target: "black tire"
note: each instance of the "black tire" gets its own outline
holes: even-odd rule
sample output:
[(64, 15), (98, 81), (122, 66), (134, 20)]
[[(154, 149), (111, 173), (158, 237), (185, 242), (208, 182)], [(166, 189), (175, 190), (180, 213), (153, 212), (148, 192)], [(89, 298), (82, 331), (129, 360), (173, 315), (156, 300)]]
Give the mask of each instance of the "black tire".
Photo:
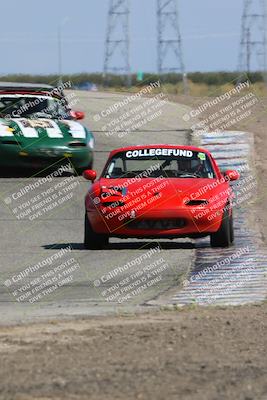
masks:
[(210, 241), (211, 247), (228, 247), (231, 245), (233, 237), (233, 231), (231, 234), (232, 227), (233, 225), (231, 221), (231, 216), (229, 216), (229, 212), (230, 211), (226, 210), (223, 215), (223, 217), (221, 225), (218, 231), (214, 233), (212, 233), (210, 237)]
[(84, 232), (84, 245), (85, 249), (98, 250), (100, 250), (104, 248), (104, 246), (108, 244), (109, 239), (107, 235), (95, 233), (93, 230), (86, 214), (85, 213)]
[(233, 218), (233, 210), (230, 217), (229, 216), (230, 222), (230, 241), (232, 245), (234, 242), (234, 233)]

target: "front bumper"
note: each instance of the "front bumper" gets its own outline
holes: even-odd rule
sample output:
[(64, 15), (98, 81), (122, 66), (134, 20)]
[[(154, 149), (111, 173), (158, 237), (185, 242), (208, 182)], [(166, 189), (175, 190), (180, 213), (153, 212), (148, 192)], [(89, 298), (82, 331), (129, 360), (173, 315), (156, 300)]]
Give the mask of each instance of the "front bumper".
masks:
[(80, 149), (59, 148), (35, 149), (21, 149), (14, 145), (2, 145), (0, 148), (0, 167), (17, 168), (30, 168), (34, 169), (45, 168), (63, 164), (70, 162), (75, 169), (79, 169), (86, 168), (92, 164), (93, 160), (93, 150), (87, 147)]
[(217, 231), (220, 227), (222, 219), (223, 211), (215, 212), (207, 208), (195, 208), (183, 207), (175, 209), (165, 209), (157, 210), (153, 209), (143, 213), (142, 215), (134, 214), (134, 210), (129, 210), (129, 214), (123, 213), (118, 213), (114, 210), (108, 213), (107, 211), (103, 212), (100, 208), (95, 207), (87, 210), (87, 215), (94, 231), (98, 233), (102, 233), (117, 237), (191, 237), (204, 236)]

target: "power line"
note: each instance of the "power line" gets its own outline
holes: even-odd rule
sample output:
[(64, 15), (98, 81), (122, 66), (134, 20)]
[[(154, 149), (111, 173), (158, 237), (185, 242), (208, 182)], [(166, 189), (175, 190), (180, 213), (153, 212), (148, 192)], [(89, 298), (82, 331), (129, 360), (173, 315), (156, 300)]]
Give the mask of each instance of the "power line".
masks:
[[(179, 25), (178, 12), (177, 0), (157, 0), (158, 42), (158, 71), (160, 74), (165, 73), (176, 72), (184, 74), (185, 70), (184, 66), (182, 50), (182, 43)], [(170, 55), (174, 56), (174, 62)]]
[(244, 72), (250, 72), (253, 68), (266, 73), (267, 69), (267, 31), (267, 0), (244, 0), (242, 20), (241, 34), (240, 49), (238, 70)]
[[(107, 80), (108, 78), (108, 73), (121, 73), (126, 75), (128, 85), (130, 85), (131, 76), (130, 67), (130, 61), (129, 50), (130, 46), (129, 23), (130, 7), (129, 0), (110, 0), (108, 15), (108, 23), (105, 46), (104, 73)], [(121, 61), (118, 65), (118, 59)]]

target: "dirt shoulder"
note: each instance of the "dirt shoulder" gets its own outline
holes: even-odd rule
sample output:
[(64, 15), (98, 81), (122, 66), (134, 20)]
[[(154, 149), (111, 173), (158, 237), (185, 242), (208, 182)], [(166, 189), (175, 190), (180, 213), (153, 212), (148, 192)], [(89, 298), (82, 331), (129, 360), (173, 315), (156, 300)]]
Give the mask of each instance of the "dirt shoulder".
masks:
[(1, 328), (0, 333), (1, 364), (0, 377), (0, 399), (6, 400), (11, 399), (27, 400), (46, 399), (162, 399), (219, 400), (258, 399), (262, 400), (267, 398), (267, 385), (266, 381), (267, 361), (264, 355), (267, 342), (267, 303), (260, 306), (246, 306), (238, 308), (199, 308), (137, 316), (119, 316), (115, 318), (99, 318), (66, 322), (51, 322), (47, 324), (34, 324), (25, 326)]

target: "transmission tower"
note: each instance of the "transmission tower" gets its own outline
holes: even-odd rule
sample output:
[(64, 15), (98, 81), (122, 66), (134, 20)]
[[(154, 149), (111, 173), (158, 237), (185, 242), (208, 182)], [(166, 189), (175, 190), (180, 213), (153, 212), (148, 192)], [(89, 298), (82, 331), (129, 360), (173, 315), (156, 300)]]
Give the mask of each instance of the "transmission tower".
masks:
[(243, 72), (250, 72), (252, 69), (261, 71), (266, 74), (267, 68), (267, 0), (244, 0), (241, 34), (239, 64), (239, 70)]
[(179, 72), (184, 74), (184, 67), (182, 51), (182, 47), (180, 31), (179, 26), (178, 13), (177, 0), (157, 0), (157, 8), (158, 30), (158, 71), (160, 74), (164, 73), (175, 72)]
[(130, 85), (131, 76), (130, 72), (129, 49), (130, 45), (129, 28), (129, 15), (130, 13), (129, 0), (110, 0), (108, 16), (108, 23), (106, 39), (104, 65), (104, 73), (107, 79), (108, 73), (120, 73), (126, 75), (128, 85)]

